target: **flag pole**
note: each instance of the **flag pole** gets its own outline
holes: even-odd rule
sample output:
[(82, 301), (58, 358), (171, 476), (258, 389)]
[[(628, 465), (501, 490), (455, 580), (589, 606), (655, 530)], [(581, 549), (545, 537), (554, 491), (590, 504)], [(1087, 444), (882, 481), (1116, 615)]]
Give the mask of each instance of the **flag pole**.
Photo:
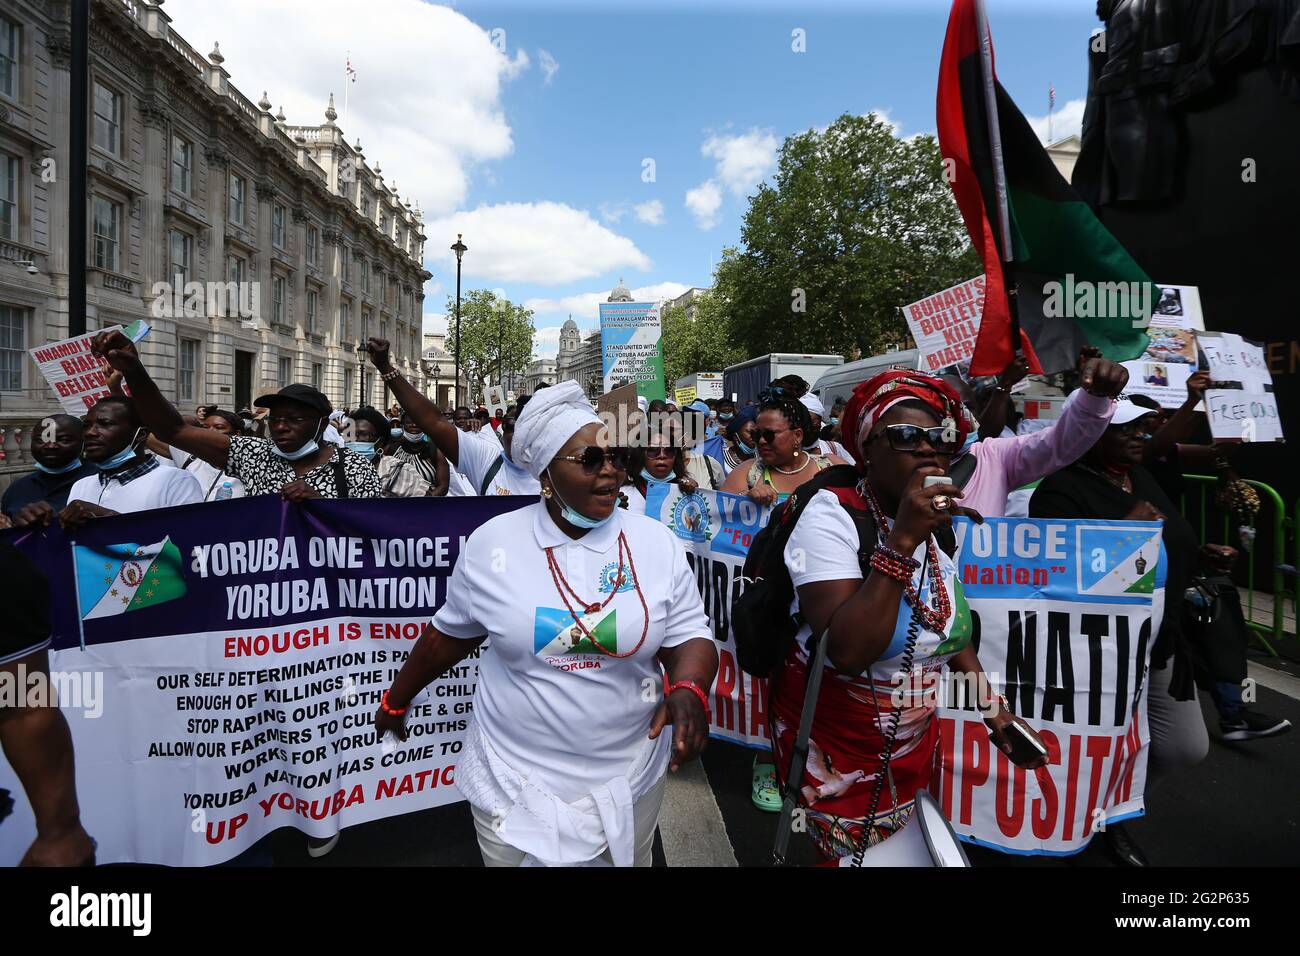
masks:
[(993, 168), (995, 196), (1003, 274), (1009, 308), (1010, 330), (1015, 356), (1020, 357), (1022, 350), (1016, 286), (1014, 275), (1014, 256), (1009, 217), (1008, 193), (997, 105), (992, 45), (987, 16), (985, 0), (976, 0), (977, 22), (980, 48), (981, 70)]
[(76, 556), (76, 550), (77, 546), (75, 540), (70, 540), (74, 586), (74, 596), (80, 642), (80, 649), (84, 652), (86, 648), (84, 629), (83, 613), (80, 600), (79, 577)]
[(351, 71), (350, 62), (350, 50), (348, 50), (346, 56), (346, 63), (344, 89), (345, 90), (344, 103), (344, 117), (343, 128), (345, 131), (349, 130), (348, 123), (348, 104), (350, 72)]

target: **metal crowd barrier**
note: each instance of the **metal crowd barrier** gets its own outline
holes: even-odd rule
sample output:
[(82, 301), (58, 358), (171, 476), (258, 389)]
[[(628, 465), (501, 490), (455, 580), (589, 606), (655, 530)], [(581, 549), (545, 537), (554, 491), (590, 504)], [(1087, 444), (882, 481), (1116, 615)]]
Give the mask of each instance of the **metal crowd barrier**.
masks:
[[(1293, 610), (1300, 599), (1300, 582), (1296, 574), (1296, 560), (1286, 561), (1288, 542), (1294, 552), (1297, 547), (1296, 530), (1300, 525), (1300, 500), (1295, 505), (1294, 516), (1288, 515), (1286, 506), (1277, 491), (1262, 482), (1246, 480), (1261, 496), (1261, 508), (1255, 522), (1257, 537), (1252, 548), (1245, 551), (1248, 586), (1244, 597), (1247, 622), (1261, 643), (1273, 656), (1278, 655), (1270, 640), (1279, 641), (1285, 637), (1284, 616), (1286, 597), (1291, 595)], [(1184, 479), (1197, 487), (1190, 488), (1181, 496), (1180, 505), (1183, 515), (1197, 529), (1201, 544), (1212, 543), (1226, 544), (1244, 550), (1229, 512), (1222, 509), (1211, 499), (1219, 482), (1212, 476), (1186, 474)], [(1254, 618), (1255, 594), (1264, 589), (1273, 595), (1272, 624), (1257, 622)], [(1196, 515), (1188, 510), (1188, 496), (1199, 492)], [(1271, 559), (1260, 559), (1260, 544), (1269, 547)], [(1221, 533), (1210, 537), (1213, 529), (1221, 526)], [(1266, 582), (1267, 588), (1258, 587)]]

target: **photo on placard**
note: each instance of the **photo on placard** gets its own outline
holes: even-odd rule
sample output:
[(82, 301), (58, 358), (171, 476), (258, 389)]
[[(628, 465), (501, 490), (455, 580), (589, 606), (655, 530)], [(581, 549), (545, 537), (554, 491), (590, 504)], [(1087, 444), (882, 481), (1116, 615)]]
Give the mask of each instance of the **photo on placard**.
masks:
[(1196, 365), (1198, 360), (1195, 336), (1190, 330), (1170, 328), (1152, 328), (1148, 330), (1149, 343), (1142, 358), (1163, 362)]
[(1155, 387), (1167, 387), (1169, 384), (1169, 372), (1167, 366), (1163, 364), (1148, 363), (1143, 366), (1143, 383)]
[(1159, 298), (1154, 308), (1154, 314), (1162, 316), (1184, 316), (1184, 309), (1181, 289), (1175, 286), (1160, 286), (1159, 291)]

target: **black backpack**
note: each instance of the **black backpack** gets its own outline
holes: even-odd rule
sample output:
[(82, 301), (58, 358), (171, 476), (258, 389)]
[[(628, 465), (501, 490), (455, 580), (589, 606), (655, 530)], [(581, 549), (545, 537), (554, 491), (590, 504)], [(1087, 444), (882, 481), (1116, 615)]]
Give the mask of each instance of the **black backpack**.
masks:
[[(733, 600), (731, 619), (738, 663), (742, 670), (756, 677), (767, 678), (783, 661), (790, 644), (804, 623), (801, 617), (790, 614), (790, 607), (795, 595), (793, 583), (784, 560), (784, 549), (802, 512), (819, 490), (828, 490), (835, 494), (854, 522), (860, 544), (858, 555), (864, 579), (869, 572), (869, 562), (878, 540), (876, 524), (870, 512), (851, 505), (848, 501), (861, 476), (852, 465), (837, 465), (826, 469), (799, 487), (784, 501), (774, 508), (767, 526), (755, 536), (747, 555), (742, 572), (747, 587)], [(974, 468), (973, 456), (967, 456), (952, 468), (953, 483), (962, 487)], [(955, 551), (955, 539), (950, 528), (936, 538), (940, 547), (951, 556)]]

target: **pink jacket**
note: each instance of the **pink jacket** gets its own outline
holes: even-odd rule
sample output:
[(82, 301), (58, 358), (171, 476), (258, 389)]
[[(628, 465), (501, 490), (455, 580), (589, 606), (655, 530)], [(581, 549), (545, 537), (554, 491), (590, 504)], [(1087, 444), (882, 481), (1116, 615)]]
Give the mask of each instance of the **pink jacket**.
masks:
[(1011, 437), (997, 437), (976, 442), (968, 452), (977, 458), (976, 468), (965, 486), (961, 505), (975, 510), (987, 517), (1004, 516), (1008, 492), (1042, 478), (1076, 461), (1093, 446), (1109, 424), (1116, 403), (1110, 398), (1094, 396), (1081, 389), (1067, 403), (1057, 424), (1034, 433)]

